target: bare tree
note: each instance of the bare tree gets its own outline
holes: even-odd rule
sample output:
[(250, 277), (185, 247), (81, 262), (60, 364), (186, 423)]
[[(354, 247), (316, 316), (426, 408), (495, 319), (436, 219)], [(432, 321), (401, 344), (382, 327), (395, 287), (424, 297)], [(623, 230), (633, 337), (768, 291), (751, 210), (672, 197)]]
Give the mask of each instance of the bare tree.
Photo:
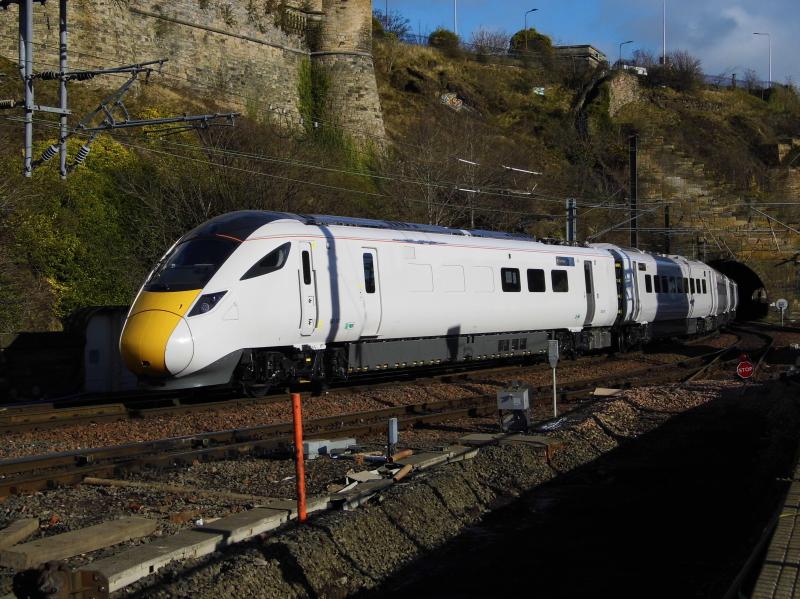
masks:
[(409, 19), (405, 17), (400, 13), (396, 11), (390, 11), (386, 13), (378, 9), (373, 12), (374, 17), (379, 21), (383, 29), (383, 36), (393, 36), (400, 40), (404, 40), (410, 35), (412, 31)]
[(471, 44), (474, 50), (479, 53), (486, 55), (503, 55), (508, 52), (511, 36), (508, 32), (498, 29), (489, 29), (482, 27), (472, 33)]

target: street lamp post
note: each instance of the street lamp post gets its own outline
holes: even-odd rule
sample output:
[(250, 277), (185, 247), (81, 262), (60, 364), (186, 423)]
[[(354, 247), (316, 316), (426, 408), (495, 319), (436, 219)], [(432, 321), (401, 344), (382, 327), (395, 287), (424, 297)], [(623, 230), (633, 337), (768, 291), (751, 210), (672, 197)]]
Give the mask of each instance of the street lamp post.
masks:
[(525, 13), (525, 25), (524, 29), (525, 35), (525, 46), (526, 52), (528, 49), (528, 31), (527, 20), (528, 14), (534, 12), (538, 11), (538, 8), (534, 8), (529, 10)]
[(458, 17), (457, 4), (457, 0), (454, 0), (454, 32), (457, 36), (458, 34)]
[(622, 49), (624, 45), (630, 44), (634, 42), (634, 40), (629, 40), (619, 44), (619, 59), (618, 63), (620, 70), (622, 67)]
[(667, 1), (665, 0), (663, 2), (663, 56), (662, 54), (663, 67), (666, 68), (667, 66), (667, 5)]
[(772, 60), (772, 50), (771, 37), (770, 33), (764, 32), (755, 32), (754, 35), (761, 36), (765, 36), (768, 38), (769, 48), (769, 87), (772, 88), (773, 77)]

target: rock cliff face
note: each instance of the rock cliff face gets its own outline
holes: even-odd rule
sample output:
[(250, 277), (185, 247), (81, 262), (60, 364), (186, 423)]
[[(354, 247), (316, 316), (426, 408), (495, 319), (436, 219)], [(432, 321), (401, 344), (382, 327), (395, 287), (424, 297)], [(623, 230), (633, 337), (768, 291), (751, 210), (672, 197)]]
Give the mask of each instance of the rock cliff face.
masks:
[[(336, 111), (331, 118), (355, 129), (364, 129), (374, 135), (383, 136), (383, 124), (371, 58), (371, 0), (313, 0), (304, 2), (279, 0), (177, 0), (165, 4), (149, 0), (73, 0), (70, 4), (69, 27), (71, 69), (91, 69), (168, 58), (160, 80), (165, 86), (190, 91), (193, 96), (214, 99), (219, 106), (240, 110), (252, 117), (275, 120), (290, 126), (300, 126), (299, 87), (303, 61), (313, 60), (331, 68), (331, 107)], [(58, 2), (35, 5), (35, 69), (39, 71), (58, 68)], [(17, 8), (14, 4), (0, 21), (0, 54), (14, 59), (17, 55)], [(102, 86), (117, 84), (116, 78), (105, 77)]]

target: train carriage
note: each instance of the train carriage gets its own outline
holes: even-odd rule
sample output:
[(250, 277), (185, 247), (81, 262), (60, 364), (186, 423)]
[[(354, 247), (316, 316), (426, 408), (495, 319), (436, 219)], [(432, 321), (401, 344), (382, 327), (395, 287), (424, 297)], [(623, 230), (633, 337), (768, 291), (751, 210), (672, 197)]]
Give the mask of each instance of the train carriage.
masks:
[(186, 234), (165, 254), (142, 288), (128, 316), (119, 346), (126, 365), (149, 385), (180, 388), (234, 383), (256, 393), (288, 381), (302, 379), (323, 381), (376, 371), (445, 363), (488, 360), (544, 353), (549, 339), (558, 338), (564, 350), (575, 352), (643, 342), (660, 335), (693, 333), (691, 324), (705, 318), (708, 291), (720, 293), (715, 285), (695, 283), (693, 292), (687, 281), (713, 276), (713, 270), (700, 263), (601, 244), (584, 247), (544, 244), (528, 236), (351, 218), (243, 211), (217, 217)]

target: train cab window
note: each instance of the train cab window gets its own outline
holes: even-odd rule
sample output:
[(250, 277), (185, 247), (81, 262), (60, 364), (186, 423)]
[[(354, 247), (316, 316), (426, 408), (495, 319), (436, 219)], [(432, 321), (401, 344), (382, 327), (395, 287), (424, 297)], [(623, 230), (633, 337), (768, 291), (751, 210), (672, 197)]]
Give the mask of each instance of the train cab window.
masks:
[(527, 274), (528, 288), (529, 292), (541, 293), (546, 291), (545, 275), (545, 271), (541, 269), (528, 269)]
[(706, 280), (704, 279), (703, 278), (702, 283), (703, 294), (707, 294), (708, 293), (707, 290)]
[(311, 274), (310, 253), (307, 251), (302, 251), (302, 263), (303, 281), (305, 285), (311, 285)]
[(165, 292), (197, 290), (203, 288), (221, 266), (242, 242), (222, 237), (193, 238), (179, 244), (172, 251), (154, 270), (146, 284), (145, 291)]
[(281, 269), (286, 263), (292, 243), (288, 242), (274, 249), (258, 262), (249, 269), (240, 279), (245, 280), (257, 277), (271, 273)]
[(375, 275), (374, 262), (374, 258), (372, 253), (364, 253), (363, 256), (364, 276), (366, 293), (373, 295), (376, 291)]
[(669, 280), (667, 276), (662, 276), (661, 279), (662, 293), (669, 293)]
[(648, 274), (646, 275), (645, 276), (645, 282), (646, 292), (649, 293), (653, 293), (652, 276)]
[(520, 273), (518, 269), (504, 268), (501, 271), (501, 276), (502, 290), (505, 292), (520, 292), (521, 290)]
[(656, 293), (659, 294), (661, 293), (661, 279), (658, 275), (654, 276), (655, 290)]
[(677, 288), (676, 281), (675, 277), (669, 277), (669, 293), (673, 294), (677, 292)]
[(568, 274), (566, 270), (552, 270), (551, 275), (552, 291), (559, 293), (566, 293), (569, 291)]
[(695, 284), (695, 280), (694, 278), (690, 278), (689, 280), (690, 284), (690, 289), (692, 294), (694, 294), (696, 293)]

